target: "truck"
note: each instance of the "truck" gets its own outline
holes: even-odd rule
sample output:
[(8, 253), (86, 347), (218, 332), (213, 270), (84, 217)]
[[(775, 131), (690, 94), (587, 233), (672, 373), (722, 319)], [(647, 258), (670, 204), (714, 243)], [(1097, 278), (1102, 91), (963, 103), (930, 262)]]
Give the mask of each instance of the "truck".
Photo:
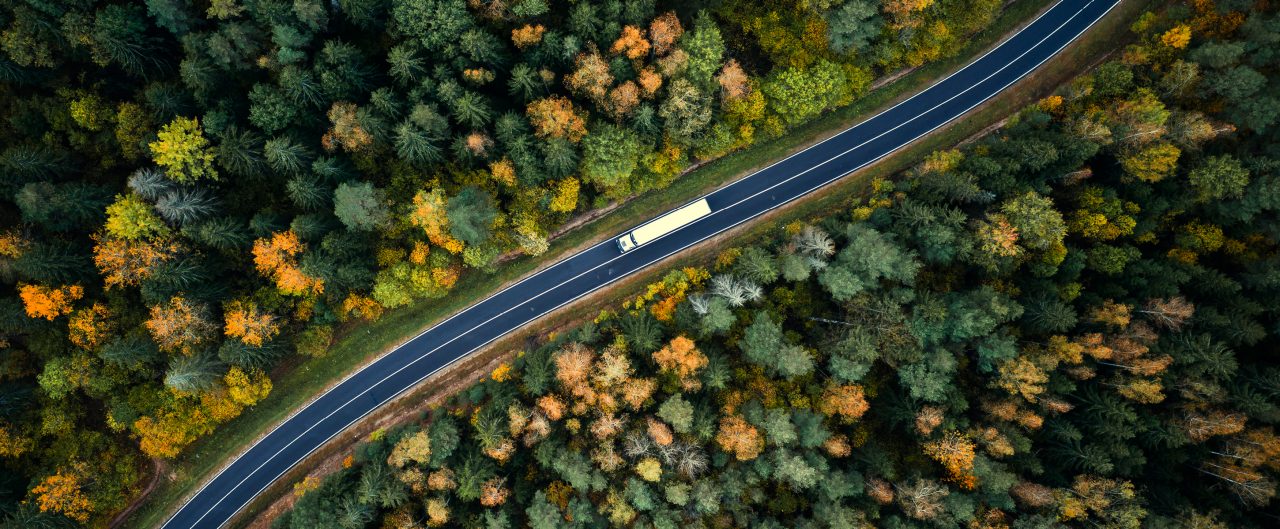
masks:
[(691, 223), (711, 213), (709, 205), (705, 197), (667, 213), (624, 234), (616, 240), (619, 250), (624, 253), (674, 231)]

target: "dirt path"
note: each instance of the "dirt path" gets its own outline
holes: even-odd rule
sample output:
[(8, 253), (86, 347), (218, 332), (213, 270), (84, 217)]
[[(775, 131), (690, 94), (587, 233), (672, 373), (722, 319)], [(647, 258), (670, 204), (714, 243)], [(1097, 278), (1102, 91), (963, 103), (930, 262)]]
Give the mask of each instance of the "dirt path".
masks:
[(109, 521), (108, 527), (115, 529), (121, 527), (121, 524), (135, 511), (141, 506), (144, 500), (148, 498), (151, 493), (158, 485), (163, 477), (168, 471), (168, 466), (166, 462), (158, 458), (153, 458), (150, 460), (152, 465), (150, 477), (146, 485), (139, 494), (136, 499)]

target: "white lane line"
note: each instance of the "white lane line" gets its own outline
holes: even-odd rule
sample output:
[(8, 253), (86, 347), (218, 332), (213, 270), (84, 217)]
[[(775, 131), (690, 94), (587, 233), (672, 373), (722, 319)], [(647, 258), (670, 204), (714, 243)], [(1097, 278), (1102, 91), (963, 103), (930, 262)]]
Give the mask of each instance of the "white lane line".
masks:
[[(725, 229), (693, 242), (667, 254), (657, 259), (648, 262), (638, 267), (631, 272), (609, 280), (574, 298), (563, 303), (543, 313), (528, 319), (521, 323), (515, 326), (512, 330), (521, 326), (547, 313), (557, 310), (565, 305), (573, 302), (580, 298), (593, 292), (617, 280), (630, 275), (656, 262), (664, 259), (675, 253), (682, 251), (690, 246), (695, 245), (710, 237), (714, 236), (722, 232), (735, 227), (744, 222), (748, 221), (776, 208), (786, 204), (798, 198), (830, 183), (835, 180), (841, 178), (848, 173), (853, 172), (888, 155), (904, 146), (913, 142), (917, 139), (950, 122), (956, 118), (962, 115), (983, 102), (984, 102), (994, 95), (1002, 91), (1006, 87), (1020, 79), (1030, 72), (1036, 69), (1041, 64), (1059, 52), (1063, 48), (1071, 43), (1075, 37), (1069, 40), (1061, 47), (1050, 54), (1043, 60), (1038, 63), (1025, 73), (1021, 74), (1011, 82), (988, 96), (978, 103), (970, 107), (964, 111), (943, 121), (943, 122), (920, 135), (890, 150), (874, 159), (838, 176), (820, 184), (801, 194), (797, 195), (767, 209), (741, 220), (726, 228)], [(620, 255), (590, 269), (558, 284), (550, 289), (548, 289), (509, 309), (475, 326), (450, 340), (444, 344), (440, 345), (423, 355), (417, 358), (389, 375), (388, 375), (354, 397), (350, 399), (345, 403), (317, 422), (300, 434), (283, 448), (279, 450), (274, 454), (265, 462), (256, 468), (247, 476), (238, 483), (205, 513), (206, 514), (202, 516), (194, 523), (198, 523), (213, 510), (228, 496), (233, 492), (251, 476), (276, 457), (280, 453), (309, 432), (320, 423), (329, 418), (338, 411), (365, 394), (391, 377), (396, 375), (404, 369), (429, 356), (441, 348), (446, 346), (456, 340), (476, 329), (480, 327), (533, 300), (557, 288), (586, 274), (612, 262), (620, 258)], [(871, 139), (843, 152), (838, 155), (807, 169), (804, 171), (773, 185), (768, 188), (723, 208), (722, 208), (716, 212), (723, 211), (738, 205), (745, 201), (760, 195), (761, 194), (779, 186), (828, 163), (833, 160), (842, 156), (853, 150), (854, 150), (899, 128), (910, 122), (914, 121), (943, 105), (966, 93), (978, 85), (988, 80), (1009, 67), (1015, 62), (1028, 54), (1032, 50), (1036, 48), (1051, 36), (1056, 33), (1085, 9), (1095, 1), (1091, 0), (1087, 4), (1078, 11), (1051, 32), (1030, 48), (1025, 51), (1016, 58), (1006, 64), (995, 72), (989, 75), (977, 83), (974, 84), (943, 102), (925, 111), (889, 130), (882, 133)], [(951, 77), (962, 71), (963, 71), (995, 50), (1000, 48), (1003, 43), (1001, 45), (997, 45), (977, 59), (975, 60), (965, 67), (950, 75), (926, 89), (914, 95), (906, 101), (879, 113), (871, 118), (850, 128), (823, 142), (815, 145), (815, 146), (822, 145), (854, 129), (886, 112), (890, 111), (904, 103), (911, 100), (920, 95), (928, 92), (938, 85), (944, 82)], [(472, 349), (429, 373), (412, 384), (408, 387), (416, 386), (420, 382), (424, 380), (436, 372), (450, 365), (460, 359), (467, 356), (476, 350), (509, 333), (511, 331), (509, 330), (494, 337), (482, 344)], [(475, 305), (477, 305), (510, 289), (549, 270), (562, 263), (566, 263), (571, 259), (586, 252), (584, 251), (554, 265), (530, 277), (487, 297)], [(380, 407), (387, 402), (395, 398), (407, 388), (405, 388), (384, 400), (368, 412), (352, 421), (329, 437), (325, 441), (320, 444), (324, 444), (330, 439), (347, 428), (352, 424), (362, 418), (370, 412)], [(721, 189), (722, 190), (749, 178), (754, 175), (764, 171), (775, 165), (813, 148), (813, 147), (805, 149), (790, 156), (754, 173), (750, 176), (738, 180)], [(1038, 20), (1046, 14), (1056, 8), (1057, 4), (1055, 6), (1043, 13), (1012, 37), (1005, 40), (1006, 42), (1015, 38)], [(410, 342), (432, 330), (437, 327), (446, 323), (455, 317), (466, 311), (465, 309), (447, 319), (409, 340)], [(1082, 33), (1094, 24), (1098, 20), (1094, 20), (1079, 33)], [(310, 455), (316, 449), (314, 448), (299, 459), (299, 461)], [(282, 472), (266, 484), (268, 485), (276, 480), (285, 472)], [(597, 247), (601, 244), (604, 244), (610, 242), (610, 240), (606, 240), (592, 247), (593, 248)], [(220, 476), (221, 472), (217, 475), (208, 483), (210, 483), (215, 480)], [(280, 427), (278, 426), (267, 434), (268, 436)], [(203, 486), (196, 494), (197, 497), (204, 488)], [(352, 375), (362, 372), (364, 368), (361, 369)], [(244, 503), (237, 510), (237, 511), (246, 504), (249, 502)], [(259, 489), (258, 493), (265, 489), (265, 485), (262, 489)], [(290, 468), (298, 462), (295, 461), (289, 468)], [(253, 449), (252, 445), (246, 452)], [(351, 377), (349, 376), (343, 379), (344, 381)], [(711, 192), (714, 193), (720, 191), (720, 190)], [(389, 354), (382, 357), (391, 356)], [(336, 387), (341, 385), (341, 381)], [(253, 494), (256, 498), (257, 493)], [(166, 522), (165, 527), (169, 524)], [(205, 486), (209, 486), (207, 482)], [(222, 524), (226, 524), (225, 520)], [(1103, 17), (1106, 13), (1106, 12), (1103, 13)], [(1109, 12), (1110, 8), (1106, 11)], [(320, 396), (323, 397), (324, 393)], [(328, 391), (325, 392), (327, 395)]]

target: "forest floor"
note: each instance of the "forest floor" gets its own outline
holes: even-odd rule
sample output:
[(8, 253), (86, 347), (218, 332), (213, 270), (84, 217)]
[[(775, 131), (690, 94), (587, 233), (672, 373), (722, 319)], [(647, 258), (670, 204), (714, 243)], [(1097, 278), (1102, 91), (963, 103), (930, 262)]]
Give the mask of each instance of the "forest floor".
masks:
[[(272, 374), (276, 386), (268, 400), (191, 447), (129, 507), (133, 514), (116, 518), (112, 527), (157, 528), (177, 504), (230, 459), (318, 394), (355, 370), (437, 322), (497, 289), (630, 226), (636, 218), (649, 218), (679, 202), (704, 193), (835, 134), (931, 84), (991, 48), (1053, 3), (1049, 0), (1024, 0), (1012, 3), (986, 31), (975, 36), (958, 56), (907, 72), (849, 106), (828, 113), (778, 139), (710, 162), (677, 180), (669, 187), (611, 207), (607, 213), (587, 212), (590, 221), (560, 235), (543, 256), (514, 258), (492, 275), (467, 274), (450, 295), (385, 314), (380, 321), (351, 328), (324, 357), (281, 366)], [(717, 237), (582, 300), (490, 345), (428, 380), (352, 428), (275, 483), (242, 513), (235, 525), (264, 528), (293, 502), (292, 485), (309, 475), (316, 477), (335, 471), (351, 447), (379, 429), (417, 418), (551, 330), (568, 328), (612, 305), (622, 296), (632, 295), (673, 266), (704, 266), (723, 248), (756, 240), (791, 221), (825, 216), (851, 204), (874, 178), (886, 178), (909, 167), (926, 154), (990, 132), (1014, 111), (1048, 94), (1124, 44), (1115, 35), (1127, 35), (1129, 23), (1159, 0), (1125, 1), (1083, 37), (1036, 72), (962, 118), (850, 177)]]

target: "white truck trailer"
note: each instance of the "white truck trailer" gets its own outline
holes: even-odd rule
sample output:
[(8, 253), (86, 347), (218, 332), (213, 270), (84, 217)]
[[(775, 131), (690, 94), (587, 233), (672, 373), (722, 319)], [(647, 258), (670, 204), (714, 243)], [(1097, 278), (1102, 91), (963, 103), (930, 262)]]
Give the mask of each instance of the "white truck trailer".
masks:
[(666, 214), (636, 228), (618, 238), (616, 242), (621, 252), (626, 252), (676, 230), (697, 220), (711, 213), (711, 210), (705, 198), (703, 198)]

